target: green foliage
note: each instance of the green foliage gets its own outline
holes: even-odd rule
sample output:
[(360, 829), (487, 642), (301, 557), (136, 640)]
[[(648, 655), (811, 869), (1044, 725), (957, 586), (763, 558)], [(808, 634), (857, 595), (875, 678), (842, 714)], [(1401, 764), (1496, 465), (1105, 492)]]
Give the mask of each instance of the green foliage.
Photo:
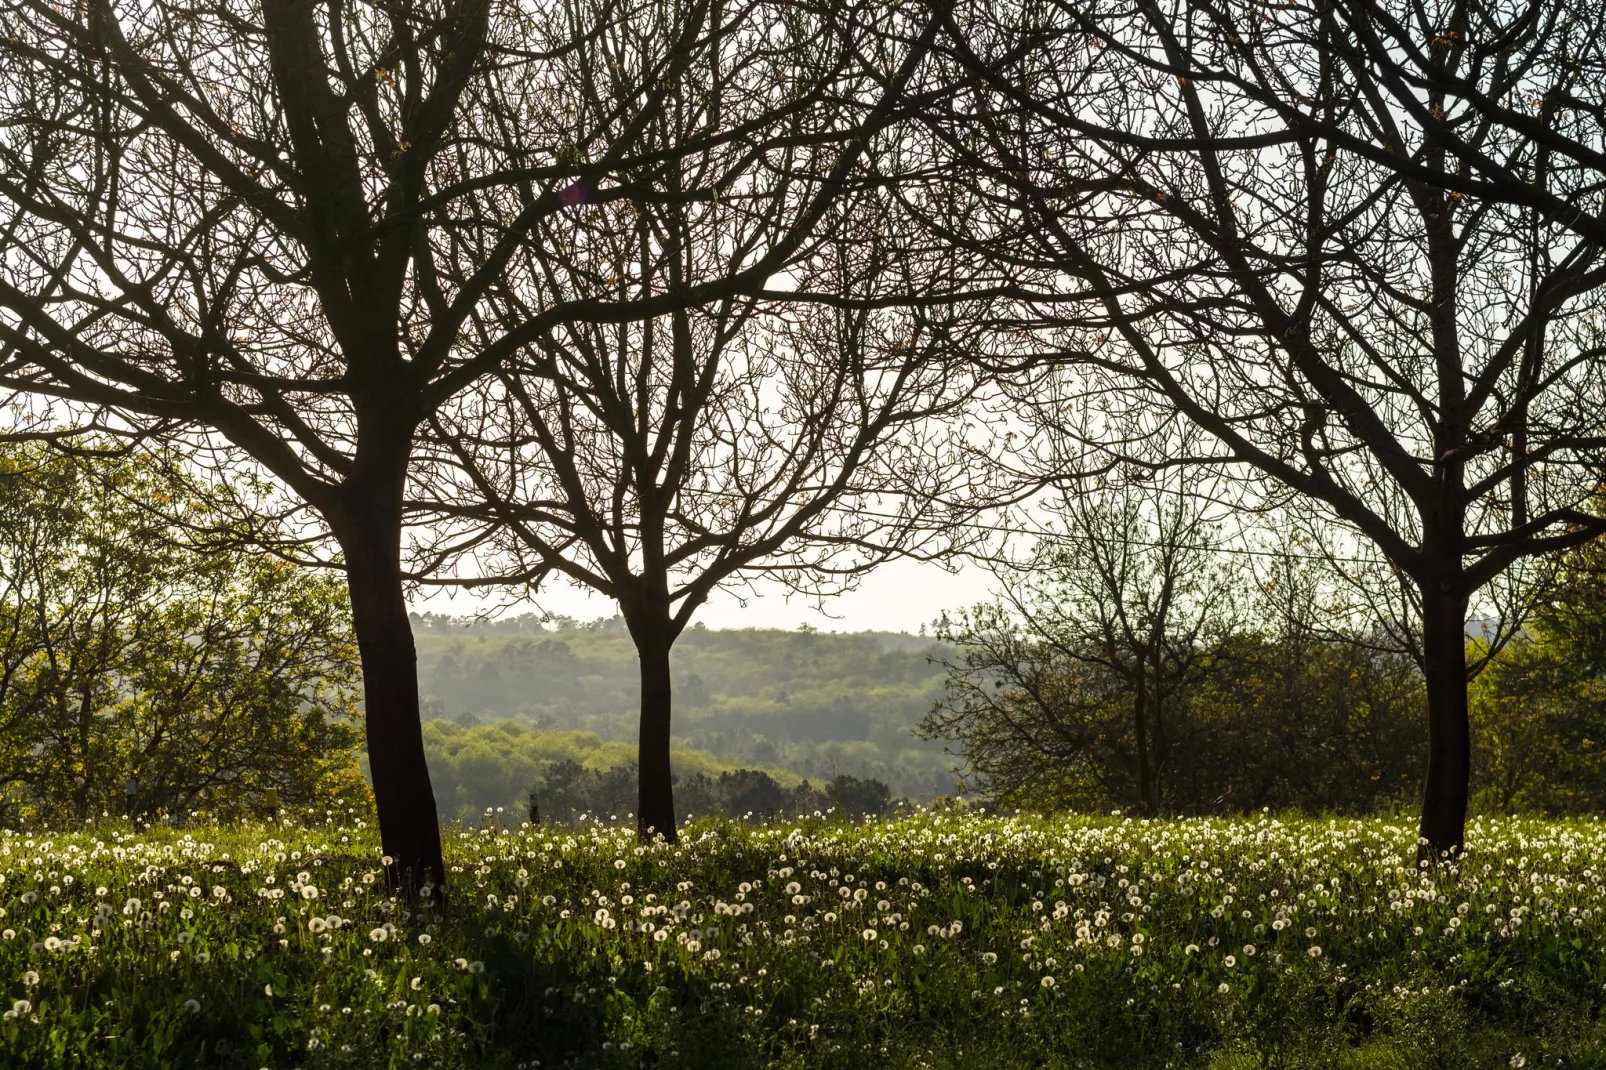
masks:
[(1259, 614), (1257, 627), (1243, 626), (1166, 657), (1169, 665), (1187, 665), (1158, 688), (1110, 665), (1113, 658), (1049, 612), (1035, 612), (1035, 604), (1055, 600), (1053, 583), (1015, 597), (1022, 613), (1000, 604), (979, 606), (947, 620), (942, 635), (957, 653), (948, 660), (948, 696), (921, 724), (932, 738), (955, 740), (979, 788), (1006, 805), (1036, 810), (1141, 808), (1138, 732), (1133, 713), (1137, 688), (1146, 690), (1144, 730), (1162, 811), (1174, 813), (1240, 813), (1265, 807), (1360, 813), (1392, 810), (1415, 799), (1425, 761), (1425, 695), (1421, 673), (1408, 657), (1321, 637), (1310, 627), (1308, 606)]
[(1003, 819), (946, 811), (877, 824), (699, 822), (677, 846), (638, 843), (630, 825), (464, 832), (447, 838), (450, 910), (432, 893), (413, 905), (385, 892), (376, 837), (362, 822), (132, 832), (110, 825), (60, 835), (0, 833), (0, 1064), (33, 1070), (433, 1067), (439, 1070), (791, 1068), (843, 1070), (999, 1068), (1354, 1069), (1606, 1067), (1606, 969), (1597, 950), (1606, 931), (1606, 832), (1598, 821), (1473, 820), (1459, 869), (1418, 870), (1413, 828), (1377, 820), (1221, 820)]
[[(636, 786), (634, 776), (635, 746), (630, 743), (607, 741), (590, 732), (529, 729), (518, 720), (466, 727), (451, 721), (433, 720), (424, 724), (424, 743), (438, 805), (444, 814), (472, 822), (486, 812), (523, 813), (530, 790), (545, 787), (555, 766), (569, 766), (598, 775), (611, 774), (619, 786), (604, 791), (599, 787), (578, 788), (573, 806), (561, 806), (563, 811), (624, 814), (635, 810)], [(718, 756), (687, 748), (674, 748), (671, 757), (675, 775), (683, 780), (699, 776), (716, 779), (734, 767)], [(763, 771), (786, 789), (798, 786), (802, 778), (783, 769)], [(578, 778), (573, 769), (564, 773), (571, 782)]]
[(224, 536), (201, 509), (170, 500), (158, 459), (146, 457), (89, 465), (35, 448), (12, 448), (0, 456), (0, 769), (7, 819), (200, 810), (239, 814), (269, 787), (287, 804), (366, 794), (356, 763), (358, 670), (343, 586), (336, 576), (318, 575), (260, 555), (221, 547), (199, 554), (182, 543), (197, 534)]
[[(424, 724), (425, 747), (437, 800), (442, 812), (461, 821), (480, 823), (489, 812), (492, 823), (518, 822), (526, 812), (529, 791), (536, 790), (543, 820), (571, 821), (583, 815), (624, 817), (636, 810), (637, 787), (634, 745), (607, 741), (590, 732), (537, 730), (513, 720), (469, 727), (437, 719)], [(798, 815), (835, 808), (839, 813), (857, 816), (880, 814), (890, 807), (890, 793), (883, 783), (846, 774), (815, 783), (785, 769), (746, 769), (725, 758), (685, 747), (671, 751), (681, 815)]]
[(1576, 550), (1564, 558), (1561, 576), (1525, 631), (1494, 656), (1470, 688), (1469, 699), (1475, 734), (1475, 799), (1484, 808), (1500, 812), (1595, 813), (1606, 807), (1606, 545), (1596, 542)]
[[(880, 780), (896, 795), (923, 798), (952, 793), (954, 780), (941, 745), (922, 742), (911, 729), (942, 694), (942, 669), (929, 660), (937, 650), (931, 639), (886, 633), (830, 634), (809, 631), (713, 630), (693, 626), (677, 641), (671, 658), (675, 684), (674, 739), (679, 747), (721, 755), (721, 766), (781, 770), (817, 783), (844, 774)], [(629, 744), (633, 761), (639, 706), (639, 670), (635, 649), (621, 622), (520, 621), (524, 635), (506, 621), (477, 625), (435, 616), (414, 616), (420, 683), (430, 715), (472, 724), (514, 718), (534, 728), (594, 732), (601, 740)]]

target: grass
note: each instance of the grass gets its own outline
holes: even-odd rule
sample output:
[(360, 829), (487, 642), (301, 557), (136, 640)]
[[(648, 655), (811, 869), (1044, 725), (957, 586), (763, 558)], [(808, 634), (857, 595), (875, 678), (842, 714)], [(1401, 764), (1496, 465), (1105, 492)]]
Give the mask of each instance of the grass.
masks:
[(628, 830), (597, 826), (454, 833), (449, 846), (451, 909), (411, 908), (385, 893), (372, 829), (340, 825), (0, 833), (0, 1065), (23, 1067), (881, 1068), (1040, 1067), (1604, 1067), (1606, 832), (1598, 822), (1476, 821), (1459, 871), (1418, 872), (1410, 827), (1385, 821), (1033, 819), (930, 813), (869, 826), (695, 824), (676, 847), (637, 844)]

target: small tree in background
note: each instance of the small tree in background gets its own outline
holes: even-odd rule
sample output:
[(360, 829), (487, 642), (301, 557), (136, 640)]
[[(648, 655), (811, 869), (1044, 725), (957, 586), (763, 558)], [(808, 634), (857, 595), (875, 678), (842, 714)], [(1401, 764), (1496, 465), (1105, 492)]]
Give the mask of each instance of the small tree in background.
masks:
[(1081, 496), (1067, 513), (1067, 530), (1044, 539), (1033, 560), (1039, 570), (1008, 581), (1002, 600), (950, 617), (941, 631), (957, 650), (948, 663), (948, 695), (921, 724), (926, 737), (952, 740), (981, 789), (1007, 806), (1098, 809), (1112, 805), (1153, 813), (1225, 813), (1271, 806), (1362, 813), (1395, 806), (1419, 789), (1424, 705), (1423, 675), (1413, 659), (1352, 630), (1348, 606), (1335, 606), (1320, 582), (1326, 561), (1288, 544), (1269, 552), (1258, 569), (1222, 566), (1222, 546), (1195, 506), (1174, 492), (1143, 510), (1130, 493)]
[(1029, 561), (994, 566), (1002, 585), (1000, 600), (944, 620), (938, 638), (959, 648), (949, 670), (948, 702), (935, 708), (921, 726), (926, 737), (964, 739), (966, 759), (1004, 793), (1044, 791), (1067, 805), (1114, 797), (1149, 813), (1161, 810), (1179, 724), (1174, 704), (1209, 671), (1216, 651), (1233, 630), (1236, 586), (1216, 551), (1219, 537), (1199, 499), (1183, 493), (1188, 478), (1181, 469), (1160, 469), (1146, 482), (1079, 486), (1065, 493), (1057, 515), (1062, 528), (1040, 539)]

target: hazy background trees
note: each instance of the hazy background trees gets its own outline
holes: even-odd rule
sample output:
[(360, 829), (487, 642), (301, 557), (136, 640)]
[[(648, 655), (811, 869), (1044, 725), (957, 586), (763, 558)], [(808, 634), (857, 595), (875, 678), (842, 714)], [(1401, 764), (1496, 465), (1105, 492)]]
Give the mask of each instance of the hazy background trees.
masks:
[(944, 658), (948, 694), (920, 724), (924, 736), (951, 740), (974, 787), (1008, 805), (1102, 810), (1110, 806), (1148, 813), (1236, 812), (1268, 806), (1361, 812), (1399, 805), (1421, 786), (1423, 677), (1413, 659), (1376, 643), (1365, 616), (1339, 600), (1323, 559), (1289, 544), (1255, 546), (1241, 536), (1228, 543), (1208, 517), (1214, 503), (1189, 492), (1206, 489), (1174, 469), (1162, 480), (1069, 495), (1052, 530), (1039, 538), (1028, 562), (999, 562), (1001, 598), (947, 618), (937, 637), (953, 651)]

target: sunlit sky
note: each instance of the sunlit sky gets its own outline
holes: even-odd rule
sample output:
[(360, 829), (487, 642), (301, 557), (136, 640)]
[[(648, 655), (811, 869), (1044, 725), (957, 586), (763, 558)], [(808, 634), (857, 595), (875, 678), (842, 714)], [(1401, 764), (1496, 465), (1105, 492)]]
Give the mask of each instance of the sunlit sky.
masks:
[[(819, 609), (802, 597), (775, 586), (758, 586), (753, 593), (717, 592), (693, 618), (711, 628), (761, 628), (794, 629), (806, 623), (822, 631), (886, 630), (915, 633), (938, 618), (943, 612), (987, 600), (996, 579), (983, 568), (970, 564), (954, 574), (934, 564), (893, 560), (865, 577), (856, 590), (827, 599)], [(513, 614), (542, 610), (586, 620), (614, 615), (616, 608), (612, 601), (570, 586), (554, 584), (540, 595), (535, 605), (515, 605), (505, 611)], [(460, 592), (454, 597), (442, 594), (412, 600), (412, 609), (466, 616), (489, 603)]]

